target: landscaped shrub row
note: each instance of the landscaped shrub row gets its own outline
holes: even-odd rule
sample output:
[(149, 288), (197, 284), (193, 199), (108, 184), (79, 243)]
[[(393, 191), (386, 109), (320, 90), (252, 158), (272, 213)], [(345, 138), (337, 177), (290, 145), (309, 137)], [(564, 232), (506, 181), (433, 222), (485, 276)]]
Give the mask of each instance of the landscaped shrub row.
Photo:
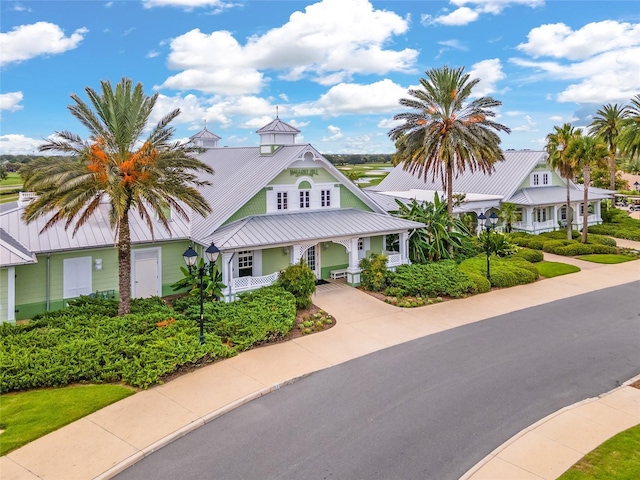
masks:
[(528, 248), (521, 248), (511, 257), (522, 258), (526, 260), (531, 263), (537, 263), (543, 261), (544, 257), (543, 253), (539, 250), (535, 250)]
[(460, 271), (455, 261), (451, 260), (445, 260), (438, 262), (423, 264), (402, 265), (398, 267), (395, 272), (391, 272), (386, 283), (390, 286), (384, 293), (393, 296), (404, 296), (427, 297), (448, 296), (456, 298), (465, 296), (476, 291), (476, 284), (466, 275)]
[[(505, 257), (491, 256), (491, 286), (504, 288), (522, 284), (532, 283), (539, 278), (539, 273), (535, 266), (523, 258), (515, 256)], [(474, 274), (476, 279), (478, 275), (486, 278), (487, 272), (486, 257), (482, 255), (478, 256), (464, 261), (459, 266), (459, 270), (469, 275)]]
[(194, 315), (189, 303), (194, 299), (187, 299), (188, 318), (165, 305), (161, 299), (133, 300), (131, 314), (117, 318), (117, 305), (114, 301), (83, 298), (72, 302), (67, 309), (43, 314), (28, 325), (0, 325), (0, 392), (40, 387), (59, 386), (77, 382), (104, 382), (123, 381), (133, 386), (145, 388), (184, 365), (206, 362), (228, 357), (272, 336), (286, 333), (293, 325), (295, 317), (295, 298), (280, 288), (272, 287), (249, 294), (234, 304), (207, 304), (206, 317), (205, 344), (199, 344), (198, 325), (199, 311)]
[[(571, 256), (602, 253), (613, 254), (617, 253), (615, 240), (601, 235), (592, 234), (588, 235), (588, 243), (584, 244), (579, 241), (574, 239), (570, 240), (566, 239), (566, 232), (558, 231), (554, 232), (548, 232), (537, 235), (533, 235), (520, 232), (513, 234), (513, 239), (519, 246), (565, 256)], [(574, 237), (578, 234), (580, 232), (574, 232)]]
[(589, 233), (608, 235), (618, 238), (626, 239), (636, 241), (640, 241), (640, 220), (631, 218), (627, 212), (614, 208), (603, 210), (602, 215), (604, 223), (600, 225), (596, 225), (589, 227)]

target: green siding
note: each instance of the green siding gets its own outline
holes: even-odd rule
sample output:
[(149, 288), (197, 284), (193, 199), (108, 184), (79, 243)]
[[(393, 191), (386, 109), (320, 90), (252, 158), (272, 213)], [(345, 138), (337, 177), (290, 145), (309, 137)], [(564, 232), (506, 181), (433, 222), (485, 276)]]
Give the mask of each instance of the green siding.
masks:
[[(327, 242), (325, 243), (321, 243), (318, 247), (320, 250), (321, 273), (320, 277), (324, 279), (330, 277), (330, 271), (333, 270), (348, 268), (348, 254), (344, 246), (333, 242)], [(325, 249), (325, 245), (329, 246)]]
[(372, 209), (368, 206), (360, 199), (343, 185), (341, 183), (340, 188), (340, 208), (353, 208), (368, 211), (372, 211)]
[(271, 248), (262, 250), (262, 275), (268, 275), (277, 271), (283, 270), (289, 266), (290, 257), (289, 253), (285, 254), (283, 248)]
[(368, 256), (373, 253), (378, 254), (382, 253), (384, 251), (383, 244), (383, 237), (381, 236), (370, 237), (370, 250), (367, 251), (367, 256)]
[(224, 225), (251, 215), (258, 215), (266, 213), (266, 190), (262, 189), (250, 200), (246, 204), (242, 206), (228, 219), (224, 223)]
[[(537, 165), (530, 173), (538, 172), (551, 172), (551, 181), (549, 186), (559, 186), (566, 187), (565, 180), (554, 171), (552, 171), (550, 167), (545, 165)], [(531, 186), (531, 177), (529, 173), (523, 181), (519, 187), (518, 190), (525, 188), (536, 188)]]
[[(290, 169), (286, 169), (275, 177), (269, 184), (270, 186), (281, 185), (295, 185), (295, 184), (299, 177), (291, 173)], [(317, 175), (313, 175), (311, 178), (314, 183), (328, 183), (337, 182), (337, 180), (325, 169), (321, 167), (314, 167), (313, 169), (317, 171)]]
[[(161, 252), (162, 258), (161, 262), (162, 268), (162, 296), (175, 294), (176, 292), (171, 289), (170, 285), (180, 280), (183, 276), (180, 267), (185, 266), (182, 255), (190, 244), (188, 241), (175, 241), (177, 242), (161, 243)], [(199, 254), (204, 255), (204, 249), (198, 250)]]

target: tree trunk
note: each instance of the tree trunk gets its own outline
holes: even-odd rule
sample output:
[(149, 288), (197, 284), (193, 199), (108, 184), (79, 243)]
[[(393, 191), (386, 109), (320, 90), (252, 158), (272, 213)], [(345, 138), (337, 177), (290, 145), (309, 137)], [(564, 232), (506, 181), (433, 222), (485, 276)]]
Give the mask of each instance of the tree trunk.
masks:
[(615, 152), (611, 151), (610, 154), (609, 162), (610, 178), (610, 190), (615, 190), (615, 175), (616, 171)]
[(570, 201), (570, 181), (569, 177), (566, 177), (566, 218), (567, 226), (566, 224), (567, 232), (567, 239), (572, 241), (572, 213)]
[(130, 228), (128, 220), (128, 211), (120, 221), (118, 233), (118, 255), (119, 277), (119, 300), (118, 315), (122, 316), (130, 313), (131, 283), (131, 249)]
[[(452, 190), (453, 176), (453, 167), (449, 162), (446, 167), (446, 172), (447, 178), (446, 182), (447, 202), (447, 212), (450, 220), (453, 216), (453, 194)], [(450, 233), (451, 229), (451, 222), (448, 222), (447, 229)]]
[(583, 169), (584, 190), (583, 203), (582, 215), (583, 215), (582, 243), (587, 244), (588, 224), (588, 190), (590, 182), (590, 166), (586, 165)]

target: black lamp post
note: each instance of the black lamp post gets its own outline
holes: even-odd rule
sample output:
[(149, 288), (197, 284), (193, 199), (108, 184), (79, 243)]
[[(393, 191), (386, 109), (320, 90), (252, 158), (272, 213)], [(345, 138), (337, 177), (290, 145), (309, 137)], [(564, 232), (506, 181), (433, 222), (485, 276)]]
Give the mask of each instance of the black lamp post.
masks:
[(498, 219), (498, 215), (493, 211), (488, 218), (489, 222), (487, 224), (487, 217), (483, 212), (478, 216), (478, 220), (481, 228), (485, 229), (487, 234), (486, 239), (485, 245), (487, 260), (487, 279), (491, 282), (490, 269), (490, 259), (491, 251), (490, 236), (491, 230), (495, 229)]
[(635, 183), (634, 181), (634, 187), (636, 191), (640, 191), (640, 184), (637, 180)]
[(199, 279), (199, 287), (200, 317), (199, 321), (200, 333), (200, 343), (204, 344), (204, 329), (203, 325), (204, 321), (204, 315), (203, 306), (204, 300), (203, 296), (204, 284), (204, 277), (207, 275), (211, 275), (214, 269), (214, 266), (220, 252), (218, 248), (212, 243), (205, 251), (209, 264), (204, 264), (200, 267), (196, 267), (198, 255), (191, 245), (183, 254), (183, 258), (190, 272), (197, 270)]

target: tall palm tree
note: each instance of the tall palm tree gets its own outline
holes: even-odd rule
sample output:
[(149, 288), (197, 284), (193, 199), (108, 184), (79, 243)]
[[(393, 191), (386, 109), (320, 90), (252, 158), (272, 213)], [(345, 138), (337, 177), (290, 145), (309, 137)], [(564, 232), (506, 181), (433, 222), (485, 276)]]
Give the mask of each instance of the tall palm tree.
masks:
[(583, 218), (582, 239), (582, 243), (587, 243), (588, 219), (588, 192), (590, 180), (590, 172), (591, 166), (603, 162), (608, 156), (609, 152), (606, 146), (600, 138), (592, 136), (583, 136), (578, 133), (569, 143), (567, 150), (567, 158), (574, 163), (575, 166), (582, 169), (584, 185), (583, 190), (584, 192), (582, 214)]
[(63, 221), (66, 229), (74, 223), (73, 234), (89, 220), (104, 199), (110, 204), (110, 222), (116, 233), (119, 265), (119, 315), (129, 313), (131, 290), (131, 242), (129, 216), (136, 211), (144, 221), (153, 235), (153, 219), (155, 215), (168, 231), (167, 206), (184, 218), (188, 217), (185, 205), (201, 216), (212, 210), (197, 188), (209, 183), (198, 179), (197, 171), (213, 173), (211, 168), (191, 156), (200, 149), (177, 142), (169, 142), (175, 130), (168, 124), (181, 113), (178, 109), (169, 113), (140, 141), (159, 94), (145, 96), (140, 82), (133, 87), (131, 80), (123, 78), (114, 90), (109, 81), (102, 81), (100, 93), (88, 87), (84, 88), (90, 100), (90, 106), (73, 93), (69, 110), (90, 132), (88, 141), (68, 131), (56, 132), (56, 138), (42, 145), (39, 151), (57, 151), (71, 156), (64, 159), (41, 158), (23, 167), (24, 188), (39, 195), (24, 211), (24, 220), (29, 223), (40, 217), (48, 217), (42, 232)]
[(571, 140), (576, 134), (573, 126), (569, 123), (565, 123), (562, 127), (554, 126), (553, 133), (548, 134), (546, 138), (547, 142), (545, 149), (548, 154), (547, 161), (550, 167), (558, 171), (565, 180), (566, 184), (566, 219), (567, 239), (572, 240), (572, 214), (570, 198), (570, 181), (573, 180), (576, 174), (576, 167), (567, 155), (567, 147)]
[(479, 170), (485, 173), (491, 172), (496, 161), (505, 160), (496, 131), (510, 132), (509, 128), (492, 120), (495, 115), (493, 109), (502, 103), (488, 96), (471, 100), (472, 91), (480, 79), (470, 79), (470, 74), (464, 74), (464, 67), (453, 69), (446, 66), (425, 72), (427, 77), (420, 79), (421, 88), (408, 90), (411, 98), (402, 98), (399, 104), (412, 110), (394, 116), (394, 120), (403, 120), (402, 124), (388, 132), (389, 137), (395, 141), (397, 150), (393, 160), (397, 164), (403, 163), (404, 169), (425, 179), (431, 174), (432, 178), (439, 177), (447, 196), (447, 212), (450, 217), (453, 211), (453, 178), (467, 169), (472, 171)]
[(607, 144), (609, 153), (608, 158), (610, 181), (609, 189), (615, 190), (615, 181), (616, 163), (615, 159), (618, 147), (618, 139), (628, 114), (627, 106), (620, 107), (618, 104), (607, 104), (598, 110), (595, 115), (589, 129), (589, 133), (600, 137)]
[(623, 153), (630, 156), (632, 158), (636, 156), (640, 157), (640, 93), (631, 99), (631, 103), (627, 108), (628, 115), (619, 138), (619, 145)]

